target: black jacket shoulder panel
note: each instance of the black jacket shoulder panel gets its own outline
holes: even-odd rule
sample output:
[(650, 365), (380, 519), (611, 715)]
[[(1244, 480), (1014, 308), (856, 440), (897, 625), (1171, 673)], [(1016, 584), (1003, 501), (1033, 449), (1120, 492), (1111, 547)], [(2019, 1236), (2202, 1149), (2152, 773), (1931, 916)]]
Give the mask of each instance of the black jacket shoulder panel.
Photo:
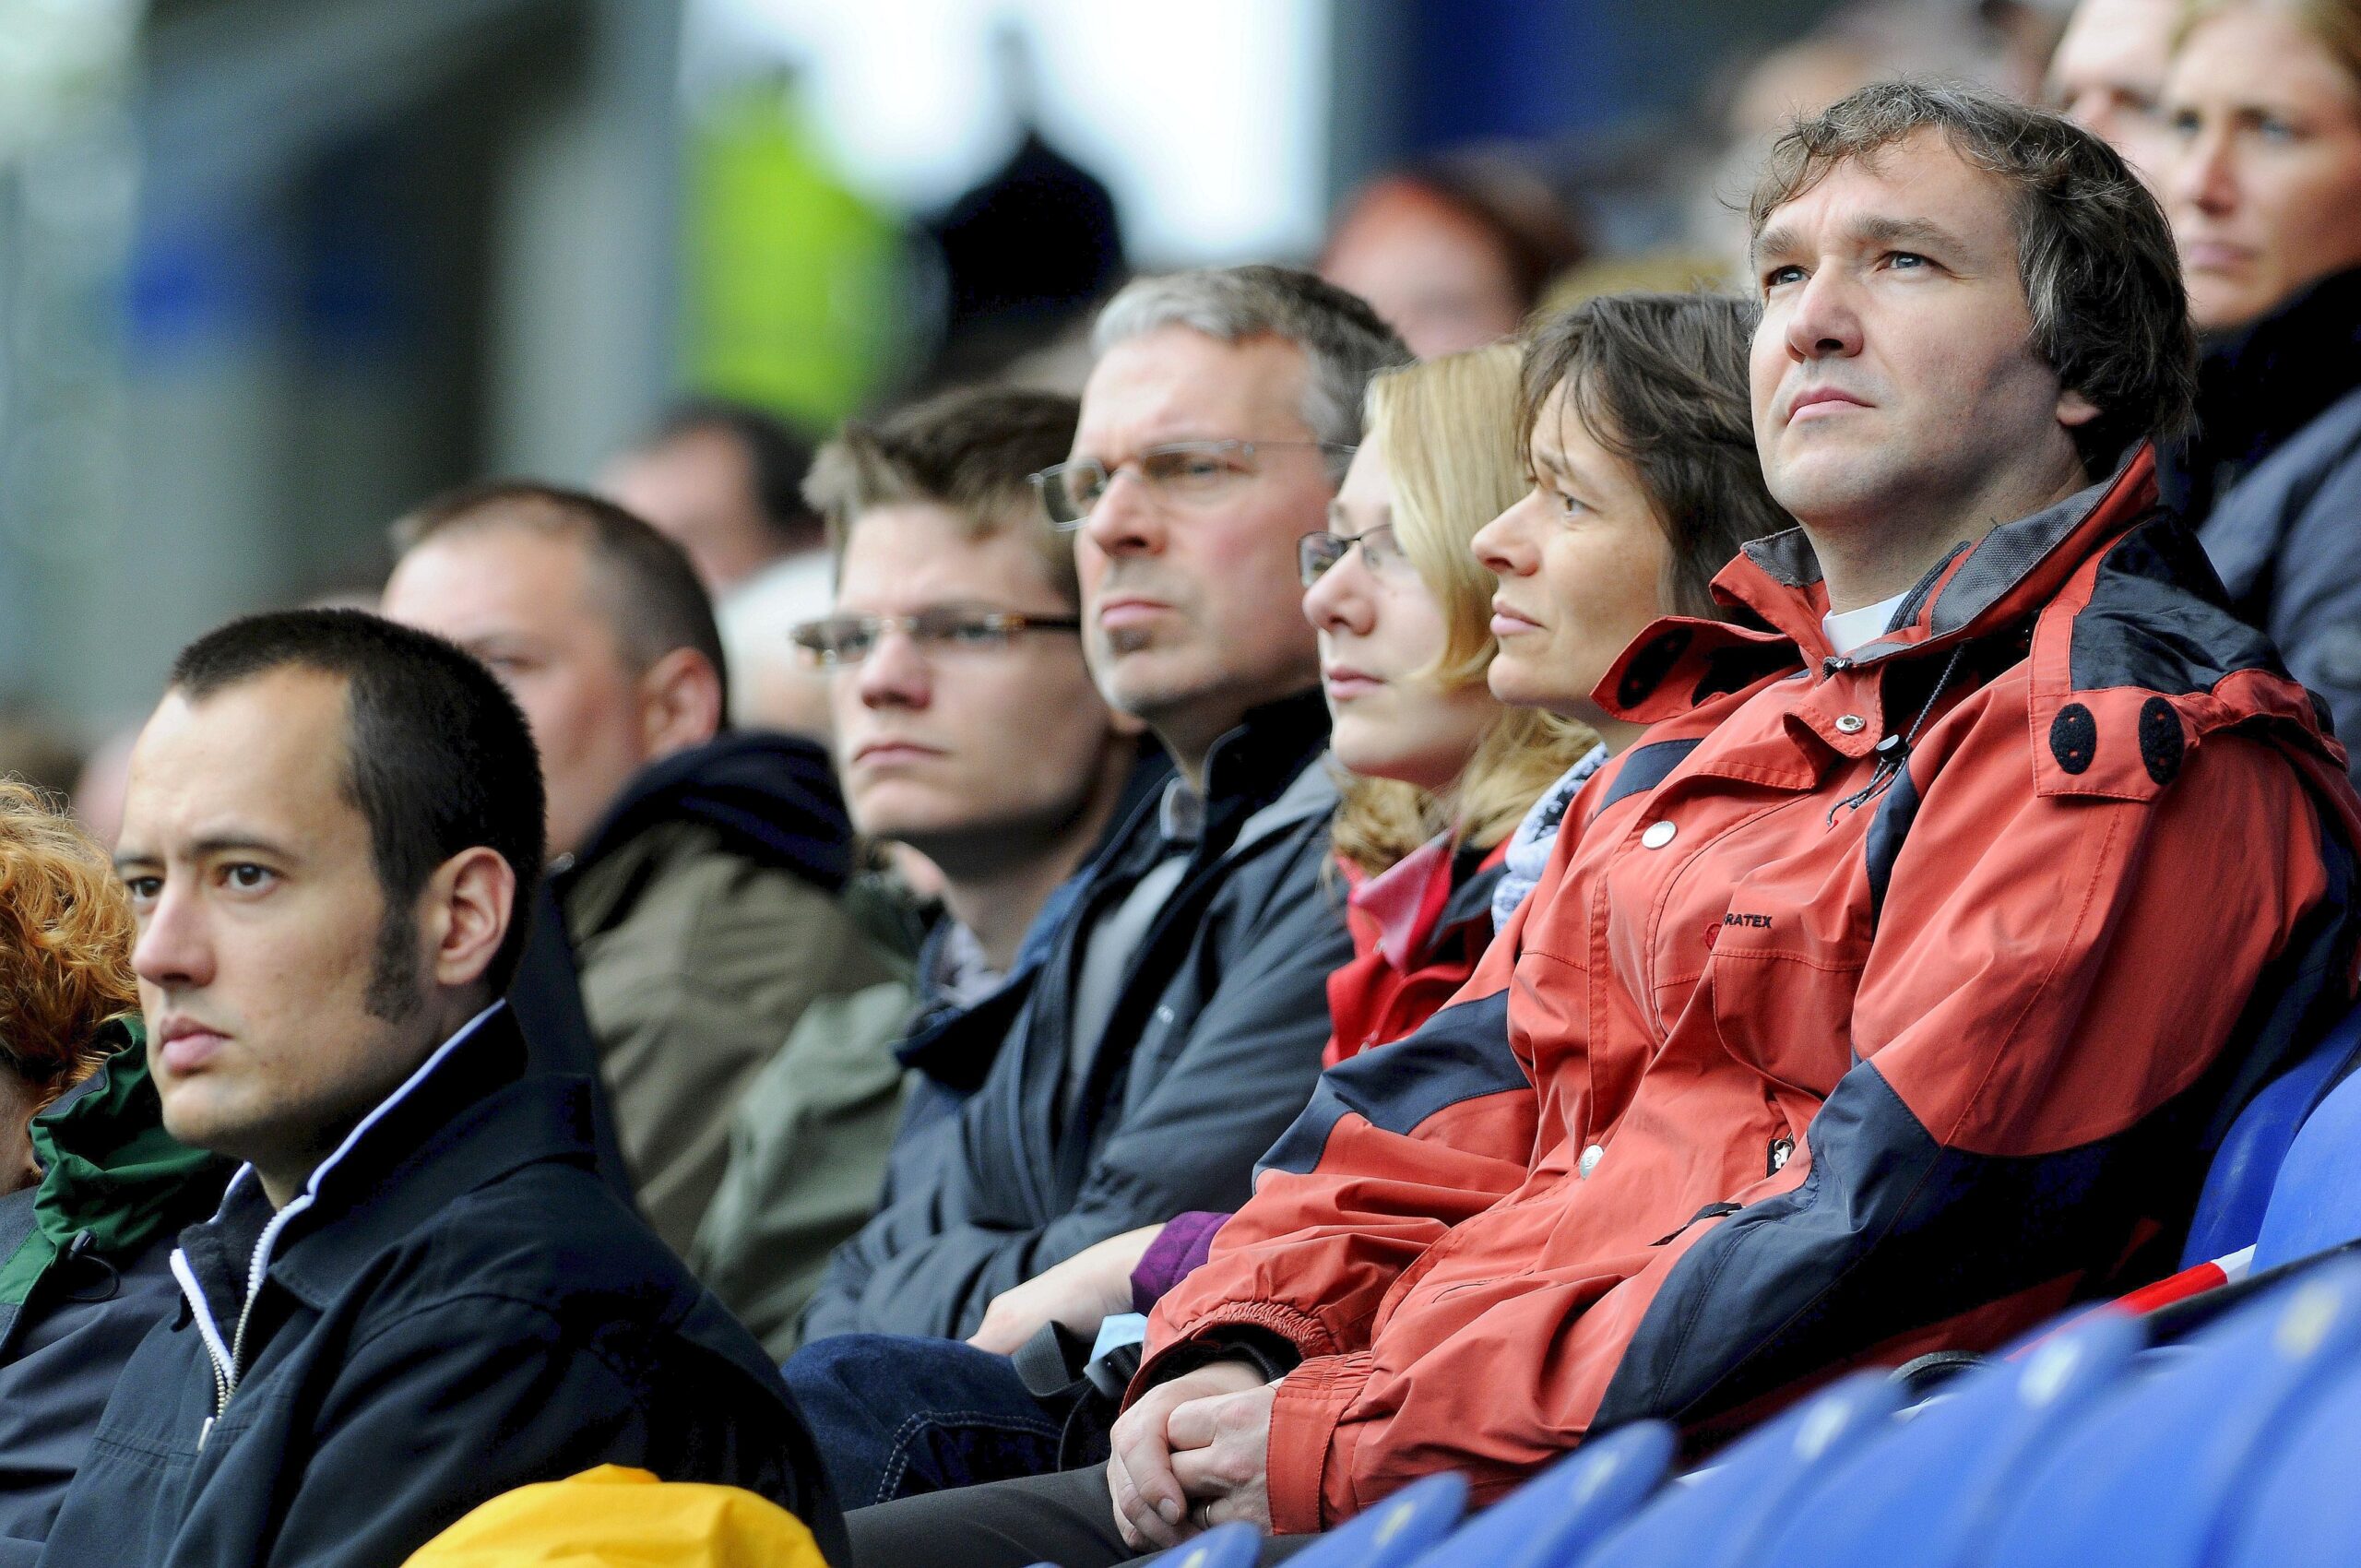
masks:
[(2241, 621), (2229, 608), (2225, 592), (2193, 533), (2176, 516), (2159, 511), (2137, 525), (2106, 550), (2100, 561), (2089, 600), (2073, 618), (2070, 680), (2078, 692), (2130, 687), (2174, 696), (2210, 690), (2235, 670), (2260, 670), (2284, 675), (2284, 668), (2268, 636)]

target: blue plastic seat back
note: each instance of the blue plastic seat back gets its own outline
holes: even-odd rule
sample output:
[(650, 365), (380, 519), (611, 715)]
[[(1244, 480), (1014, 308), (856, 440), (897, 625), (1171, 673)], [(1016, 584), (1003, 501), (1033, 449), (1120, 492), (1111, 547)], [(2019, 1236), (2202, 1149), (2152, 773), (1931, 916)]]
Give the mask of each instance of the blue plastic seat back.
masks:
[(2288, 1263), (2361, 1237), (2361, 1072), (2344, 1078), (2327, 1093), (2301, 1127), (2282, 1163), (2255, 1243), (2254, 1267), (2257, 1271)]
[(1454, 1529), (1465, 1511), (1468, 1493), (1465, 1479), (1454, 1472), (1430, 1475), (1372, 1506), (1287, 1561), (1298, 1568), (1404, 1568)]
[(1569, 1568), (1576, 1562), (1602, 1568), (1709, 1568), (1753, 1562), (1758, 1542), (1782, 1515), (1790, 1497), (1853, 1445), (1885, 1431), (1903, 1396), (1897, 1384), (1881, 1370), (1856, 1373), (1732, 1444), (1709, 1467), (1664, 1489), (1643, 1508), (1578, 1557), (1569, 1557), (1550, 1568)]
[(2236, 1118), (2208, 1169), (2180, 1264), (2184, 1268), (2227, 1256), (2256, 1243), (2278, 1179), (2295, 1139), (2329, 1089), (2361, 1053), (2361, 1007), (2342, 1018), (2301, 1061), (2264, 1087)]
[(2259, 1445), (2320, 1384), (2325, 1370), (2361, 1351), (2361, 1263), (2342, 1261), (2290, 1280), (2118, 1384), (2059, 1433), (2047, 1455), (2030, 1468), (1991, 1534), (1985, 1552), (1970, 1559), (2019, 1568), (2089, 1568), (2095, 1563), (2139, 1563), (2143, 1568), (2191, 1568), (2213, 1560), (2209, 1543), (2254, 1463)]
[(1255, 1568), (1263, 1537), (1252, 1526), (1239, 1521), (1222, 1525), (1155, 1558), (1149, 1568)]
[(2101, 1310), (2061, 1327), (2051, 1325), (1988, 1365), (1963, 1374), (1884, 1434), (1851, 1449), (1793, 1499), (1759, 1560), (1766, 1568), (1825, 1568), (1832, 1564), (1876, 1564), (1882, 1568), (1952, 1568), (1981, 1539), (2045, 1443), (2120, 1379), (2146, 1337), (2140, 1320)]
[(1643, 1503), (1664, 1479), (1677, 1444), (1673, 1430), (1662, 1422), (1632, 1423), (1584, 1443), (1486, 1511), (1479, 1513), (1415, 1561), (1415, 1568), (1543, 1568), (1571, 1560)]
[(2348, 1568), (2361, 1562), (2361, 1506), (2355, 1505), (2355, 1477), (2361, 1477), (2361, 1366), (2348, 1366), (2324, 1387), (2309, 1409), (2276, 1434), (2275, 1451), (2225, 1526), (2222, 1568)]

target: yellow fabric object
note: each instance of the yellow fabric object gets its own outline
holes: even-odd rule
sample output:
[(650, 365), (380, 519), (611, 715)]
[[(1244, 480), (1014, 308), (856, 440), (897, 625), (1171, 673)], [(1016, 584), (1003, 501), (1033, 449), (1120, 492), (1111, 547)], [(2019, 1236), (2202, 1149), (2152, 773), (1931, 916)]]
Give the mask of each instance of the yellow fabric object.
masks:
[(409, 1568), (827, 1568), (807, 1528), (789, 1513), (750, 1491), (719, 1485), (662, 1482), (645, 1470), (606, 1464), (561, 1481), (519, 1487), (477, 1507), (407, 1560)]

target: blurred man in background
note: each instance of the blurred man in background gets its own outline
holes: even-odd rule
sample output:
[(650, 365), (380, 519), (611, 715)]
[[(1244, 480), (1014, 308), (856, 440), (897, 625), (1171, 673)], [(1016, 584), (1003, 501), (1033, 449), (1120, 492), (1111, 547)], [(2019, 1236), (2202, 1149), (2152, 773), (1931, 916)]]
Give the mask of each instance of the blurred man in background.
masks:
[(729, 717), (740, 726), (775, 729), (825, 741), (827, 719), (827, 685), (797, 660), (786, 638), (792, 625), (826, 612), (831, 592), (831, 566), (821, 520), (802, 500), (801, 488), (812, 460), (812, 443), (776, 417), (750, 405), (720, 399), (695, 399), (679, 405), (638, 445), (613, 459), (601, 478), (600, 491), (682, 546), (715, 604), (732, 695)]
[(2081, 0), (2051, 59), (2045, 89), (2048, 103), (2110, 143), (2152, 186), (2158, 184), (2174, 145), (2161, 105), (2176, 30), (2185, 7), (2180, 0)]
[(1382, 176), (1361, 189), (1338, 211), (1318, 266), (1323, 279), (1366, 300), (1421, 359), (1456, 352), (1515, 334), (1554, 279), (1586, 258), (1589, 244), (1557, 195), (1538, 174), (1504, 158), (1465, 155), (1425, 161)]
[(386, 616), (445, 636), (481, 659), (513, 691), (533, 728), (547, 786), (550, 868), (625, 1157), (646, 1214), (659, 1235), (685, 1253), (725, 1168), (730, 1112), (815, 997), (857, 991), (898, 970), (836, 897), (850, 872), (850, 835), (825, 753), (805, 739), (726, 730), (723, 657), (709, 604), (680, 548), (618, 506), (585, 494), (516, 482), (469, 488), (431, 503), (394, 527), (400, 559), (386, 588)]

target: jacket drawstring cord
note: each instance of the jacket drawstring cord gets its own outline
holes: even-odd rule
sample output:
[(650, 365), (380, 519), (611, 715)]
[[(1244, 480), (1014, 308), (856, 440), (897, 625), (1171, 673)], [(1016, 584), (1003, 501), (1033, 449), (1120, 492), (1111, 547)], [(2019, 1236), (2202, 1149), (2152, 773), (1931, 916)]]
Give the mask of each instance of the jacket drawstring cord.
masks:
[(1869, 782), (1859, 790), (1832, 805), (1826, 822), (1832, 827), (1838, 811), (1861, 807), (1881, 795), (1906, 766), (1910, 752), (1942, 693), (1947, 689), (1968, 646), (1964, 639), (1953, 649), (1938, 681), (1907, 731), (1899, 737), (1889, 734), (1875, 746), (1877, 760)]

